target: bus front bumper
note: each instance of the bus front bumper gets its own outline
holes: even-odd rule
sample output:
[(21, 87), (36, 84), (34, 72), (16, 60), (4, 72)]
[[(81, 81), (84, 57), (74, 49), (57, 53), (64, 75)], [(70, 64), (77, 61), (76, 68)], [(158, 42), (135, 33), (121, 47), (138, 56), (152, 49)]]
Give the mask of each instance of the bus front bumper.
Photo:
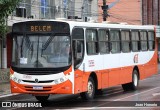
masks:
[(73, 94), (72, 91), (72, 84), (70, 80), (68, 80), (60, 84), (55, 85), (47, 84), (49, 85), (44, 84), (46, 85), (41, 84), (43, 85), (38, 85), (34, 84), (36, 85), (31, 85), (21, 84), (17, 83), (12, 80), (10, 80), (11, 88), (11, 93), (19, 93), (32, 94), (36, 95), (37, 94), (45, 95), (48, 94)]

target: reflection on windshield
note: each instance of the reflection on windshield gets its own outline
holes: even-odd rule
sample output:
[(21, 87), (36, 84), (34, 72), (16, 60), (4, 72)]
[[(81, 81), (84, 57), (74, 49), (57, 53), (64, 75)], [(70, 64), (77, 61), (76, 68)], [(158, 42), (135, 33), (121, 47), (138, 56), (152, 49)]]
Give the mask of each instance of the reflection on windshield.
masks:
[(22, 36), (18, 36), (13, 38), (13, 49), (12, 64), (17, 67), (28, 68), (35, 68), (39, 67), (40, 68), (47, 67), (51, 68), (62, 67), (68, 66), (71, 62), (70, 42), (69, 36), (25, 36), (27, 37)]

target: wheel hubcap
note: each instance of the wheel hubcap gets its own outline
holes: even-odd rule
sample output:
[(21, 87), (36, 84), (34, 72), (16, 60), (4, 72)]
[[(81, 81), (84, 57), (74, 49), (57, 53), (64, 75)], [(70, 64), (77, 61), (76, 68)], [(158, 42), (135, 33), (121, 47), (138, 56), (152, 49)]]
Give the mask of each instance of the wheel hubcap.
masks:
[(134, 74), (134, 85), (137, 86), (138, 84), (138, 78), (136, 74)]
[(91, 96), (92, 96), (93, 92), (93, 85), (91, 81), (89, 81), (88, 84), (88, 95)]

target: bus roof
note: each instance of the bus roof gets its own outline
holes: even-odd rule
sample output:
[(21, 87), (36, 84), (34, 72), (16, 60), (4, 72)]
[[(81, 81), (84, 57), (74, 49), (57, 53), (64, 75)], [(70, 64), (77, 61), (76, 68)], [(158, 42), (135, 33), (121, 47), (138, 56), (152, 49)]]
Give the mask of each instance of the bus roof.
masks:
[(111, 29), (109, 28), (120, 29), (118, 28), (123, 29), (135, 29), (144, 30), (142, 29), (149, 30), (154, 30), (154, 25), (131, 25), (125, 24), (127, 25), (121, 24), (115, 24), (101, 23), (97, 23), (85, 22), (71, 21), (59, 20), (47, 19), (49, 20), (44, 19), (46, 20), (27, 20), (22, 22), (35, 21), (54, 21), (61, 22), (65, 22), (69, 24), (71, 28), (76, 27), (88, 27), (103, 28), (107, 28)]
[(64, 21), (68, 23), (69, 23), (70, 26), (75, 27), (73, 26), (82, 27), (92, 27), (103, 28), (107, 28), (111, 29), (109, 28), (120, 29), (118, 28), (123, 29), (137, 29), (144, 30), (142, 29), (150, 30), (154, 30), (154, 25), (130, 25), (118, 24), (114, 24), (100, 23), (96, 23), (84, 22), (80, 22), (68, 21)]

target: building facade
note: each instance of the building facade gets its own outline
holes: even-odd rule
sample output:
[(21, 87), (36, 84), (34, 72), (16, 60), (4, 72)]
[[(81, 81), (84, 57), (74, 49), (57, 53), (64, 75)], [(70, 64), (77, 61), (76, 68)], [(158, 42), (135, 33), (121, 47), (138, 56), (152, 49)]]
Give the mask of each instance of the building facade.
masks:
[(156, 26), (157, 28), (156, 33), (158, 41), (158, 58), (160, 63), (160, 0), (142, 0), (142, 24), (145, 25), (158, 25)]
[[(127, 0), (120, 0), (115, 6), (108, 10), (109, 17), (107, 19), (108, 21), (115, 22), (125, 22), (129, 24), (133, 24), (150, 25), (160, 25), (160, 0)], [(102, 8), (101, 10), (102, 3), (103, 5), (103, 0), (99, 0), (98, 5), (99, 5), (99, 9), (98, 9), (100, 14), (102, 15), (103, 13)], [(115, 2), (115, 0), (107, 0), (107, 4), (109, 4)], [(99, 17), (99, 21), (100, 23), (103, 19), (102, 16), (100, 16)]]
[[(11, 32), (13, 23), (14, 23), (30, 19), (47, 19), (66, 18), (73, 19), (77, 18), (83, 21), (90, 19), (97, 20), (98, 16), (98, 0), (22, 0), (17, 6), (17, 7), (10, 17), (8, 17), (8, 23), (9, 29), (10, 29), (8, 33)], [(7, 34), (7, 41), (6, 43), (8, 48), (7, 49), (2, 47), (2, 38), (0, 38), (0, 68), (6, 68), (10, 66), (11, 58), (11, 53), (7, 53), (10, 52), (11, 52), (11, 48), (12, 46), (10, 45), (11, 39), (10, 34)], [(7, 64), (4, 63), (8, 63), (8, 66), (6, 67)]]
[(79, 18), (79, 19), (81, 18), (88, 17), (92, 17), (93, 19), (97, 19), (98, 15), (98, 0), (58, 0), (60, 1), (56, 0), (22, 0), (22, 1), (18, 6), (15, 11), (14, 10), (13, 16), (26, 18), (37, 19), (48, 19), (65, 18), (74, 18), (75, 16)]
[[(115, 6), (108, 10), (109, 18), (108, 16), (107, 21), (111, 21), (113, 23), (119, 23), (124, 22), (128, 24), (148, 25), (157, 25), (156, 28), (157, 28), (156, 35), (158, 43), (159, 62), (160, 60), (160, 0), (120, 0)], [(102, 11), (101, 7), (103, 3), (103, 0), (99, 0), (99, 13), (102, 15), (103, 11)], [(107, 0), (107, 4), (109, 4), (115, 2), (115, 0)], [(102, 16), (100, 16), (99, 17), (99, 22), (102, 22), (103, 20)]]
[[(141, 24), (142, 20), (141, 17), (142, 19), (141, 14), (141, 0), (120, 0), (117, 4), (110, 9), (108, 10), (109, 18), (108, 16), (107, 21), (115, 23), (123, 23), (121, 22), (125, 23), (124, 22), (128, 24)], [(103, 0), (99, 0), (98, 6), (99, 4), (99, 9), (98, 9), (100, 14), (102, 14), (99, 17), (99, 22), (102, 22), (103, 21), (103, 17), (102, 16), (103, 12), (101, 8), (101, 7), (103, 4)], [(114, 0), (107, 0), (107, 3), (108, 5), (116, 1)]]
[(152, 25), (160, 25), (160, 1), (158, 0), (142, 0), (142, 24), (145, 25), (149, 25), (147, 24)]

